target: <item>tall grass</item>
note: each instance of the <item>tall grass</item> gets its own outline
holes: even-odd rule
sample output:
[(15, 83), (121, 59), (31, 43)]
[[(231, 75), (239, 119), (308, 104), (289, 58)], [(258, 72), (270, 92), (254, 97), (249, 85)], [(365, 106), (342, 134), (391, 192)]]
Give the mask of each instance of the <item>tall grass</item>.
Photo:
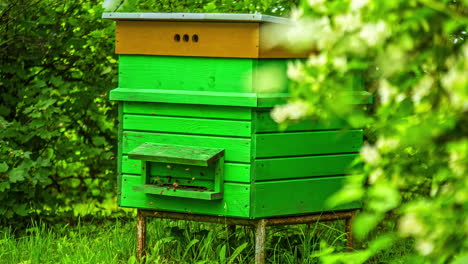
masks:
[[(11, 228), (0, 232), (0, 263), (138, 263), (135, 254), (135, 222), (127, 220), (117, 220), (104, 222), (79, 222), (75, 225), (35, 223), (21, 235), (15, 235)], [(254, 253), (254, 230), (249, 227), (238, 226), (234, 232), (229, 232), (226, 225), (211, 224), (192, 222), (152, 219), (148, 221), (147, 229), (147, 263), (242, 263), (253, 263)], [(322, 250), (320, 241), (324, 241), (339, 250), (343, 250), (345, 241), (344, 226), (342, 221), (330, 223), (318, 223), (310, 225), (299, 225), (267, 228), (267, 263), (295, 264), (304, 263), (319, 263), (318, 258)]]

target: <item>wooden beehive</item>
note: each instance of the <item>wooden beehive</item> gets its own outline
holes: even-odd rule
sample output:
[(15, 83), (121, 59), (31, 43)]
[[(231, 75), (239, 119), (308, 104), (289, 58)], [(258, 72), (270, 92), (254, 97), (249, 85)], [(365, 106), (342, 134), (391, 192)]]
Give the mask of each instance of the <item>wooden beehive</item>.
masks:
[[(362, 130), (339, 131), (343, 124), (339, 121), (328, 123), (310, 121), (296, 124), (281, 133), (269, 113), (272, 107), (288, 99), (286, 71), (288, 58), (304, 58), (307, 54), (293, 54), (284, 49), (263, 44), (265, 26), (272, 23), (287, 24), (287, 19), (251, 14), (213, 14), (105, 13), (104, 18), (116, 19), (116, 51), (119, 55), (119, 88), (111, 91), (110, 99), (119, 101), (119, 206), (127, 207), (248, 218), (255, 218), (312, 213), (331, 210), (357, 208), (360, 204), (351, 204), (338, 208), (328, 208), (325, 203), (328, 197), (341, 188), (346, 177), (347, 170), (362, 145)], [(281, 86), (272, 93), (259, 92), (259, 72), (266, 67), (279, 69), (282, 75), (276, 76), (275, 83)]]

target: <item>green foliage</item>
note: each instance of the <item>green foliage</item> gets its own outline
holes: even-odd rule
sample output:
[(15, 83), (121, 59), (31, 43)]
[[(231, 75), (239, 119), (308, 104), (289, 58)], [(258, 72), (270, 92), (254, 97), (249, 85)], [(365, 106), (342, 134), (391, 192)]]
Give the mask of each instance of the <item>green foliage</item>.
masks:
[[(346, 203), (352, 200), (364, 200), (364, 209), (355, 222), (354, 231), (359, 239), (371, 238), (367, 248), (351, 253), (323, 256), (324, 263), (363, 263), (379, 252), (388, 249), (400, 241), (410, 239), (414, 241), (414, 248), (405, 257), (410, 263), (462, 263), (468, 256), (468, 226), (466, 221), (468, 214), (468, 46), (466, 41), (468, 24), (468, 1), (456, 0), (434, 1), (430, 0), (372, 1), (364, 0), (336, 1), (310, 0), (303, 2), (293, 16), (298, 22), (277, 41), (288, 44), (293, 48), (314, 47), (320, 52), (311, 56), (307, 61), (291, 64), (288, 70), (288, 76), (296, 82), (291, 89), (294, 96), (309, 105), (301, 108), (302, 118), (311, 115), (320, 118), (328, 118), (332, 116), (345, 116), (351, 126), (367, 127), (368, 143), (361, 149), (361, 156), (364, 166), (342, 191), (330, 202), (335, 203)], [(368, 109), (368, 116), (352, 109), (347, 103), (349, 90), (356, 89), (355, 76), (361, 76), (365, 89), (374, 94), (376, 102)], [(275, 112), (286, 121), (294, 121), (298, 115), (281, 112), (282, 106)], [(297, 99), (290, 104), (298, 105)], [(395, 260), (403, 258), (396, 255)]]
[(114, 158), (116, 150), (115, 110), (108, 100), (108, 91), (116, 85), (116, 61), (112, 54), (113, 48), (113, 23), (101, 19), (102, 8), (91, 1), (9, 1), (0, 3), (0, 91), (0, 201), (0, 224), (6, 224), (32, 213), (44, 214), (73, 204), (91, 200), (99, 201), (114, 194), (115, 163)]
[[(33, 224), (29, 228), (25, 229), (21, 237), (16, 237), (12, 230), (0, 231), (0, 260), (2, 264), (25, 263), (139, 263), (136, 258), (136, 233), (134, 221), (132, 219), (100, 222), (78, 219), (78, 224)], [(251, 263), (254, 258), (254, 230), (250, 227), (237, 227), (234, 233), (229, 233), (227, 225), (180, 221), (175, 221), (168, 219), (153, 219), (147, 223), (147, 250), (146, 263), (209, 264), (231, 264)], [(324, 252), (322, 246), (317, 243), (320, 237), (331, 246), (342, 247), (345, 241), (336, 238), (344, 238), (343, 223), (335, 223), (328, 225), (317, 223), (310, 226), (300, 225), (280, 227), (271, 227), (267, 229), (267, 244), (266, 259), (267, 263), (289, 264), (304, 263), (319, 263), (318, 255)]]
[(269, 14), (281, 16), (287, 14), (294, 5), (298, 3), (298, 0), (239, 0), (161, 0), (104, 0), (104, 5), (109, 11), (130, 12), (174, 12), (215, 13), (253, 13), (258, 12), (264, 14)]

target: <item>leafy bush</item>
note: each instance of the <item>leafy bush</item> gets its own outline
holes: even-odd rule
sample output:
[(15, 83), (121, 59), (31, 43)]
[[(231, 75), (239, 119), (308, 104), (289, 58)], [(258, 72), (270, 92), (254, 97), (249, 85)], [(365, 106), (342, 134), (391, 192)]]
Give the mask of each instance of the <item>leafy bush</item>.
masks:
[(279, 16), (288, 14), (292, 6), (298, 3), (298, 0), (215, 0), (148, 0), (105, 0), (103, 5), (110, 11), (129, 12), (193, 12), (197, 13), (206, 12), (212, 13), (216, 12), (221, 13), (253, 13), (257, 12), (265, 14), (270, 14)]
[(42, 213), (52, 212), (59, 207), (65, 208), (74, 203), (103, 199), (114, 194), (116, 138), (115, 119), (116, 111), (108, 99), (108, 91), (116, 85), (116, 60), (113, 55), (113, 22), (101, 20), (102, 7), (92, 1), (45, 1), (9, 0), (0, 2), (0, 88), (1, 92), (0, 107), (0, 224), (5, 224), (31, 213)]
[[(465, 263), (468, 258), (468, 194), (468, 45), (466, 41), (468, 24), (468, 0), (449, 1), (415, 0), (406, 1), (362, 0), (343, 1), (305, 0), (293, 17), (299, 22), (279, 41), (297, 47), (314, 46), (319, 52), (303, 63), (298, 62), (290, 65), (288, 71), (289, 77), (296, 81), (292, 91), (297, 98), (309, 104), (302, 112), (303, 119), (310, 115), (326, 118), (336, 115), (346, 115), (349, 125), (367, 127), (368, 143), (361, 149), (361, 158), (365, 166), (331, 202), (336, 204), (353, 200), (363, 200), (364, 208), (355, 221), (354, 232), (359, 239), (364, 239), (372, 233), (374, 239), (364, 249), (351, 253), (343, 253), (322, 257), (323, 263), (363, 263), (379, 252), (403, 241), (412, 245), (414, 250), (405, 255), (405, 263)], [(375, 94), (375, 103), (369, 110), (370, 115), (361, 115), (346, 106), (346, 94), (356, 73), (364, 77), (363, 81), (367, 90)], [(297, 119), (297, 115), (281, 112), (288, 107), (280, 107), (276, 112), (281, 118), (291, 122)], [(384, 225), (397, 227), (381, 229)], [(403, 258), (395, 255), (394, 260)]]

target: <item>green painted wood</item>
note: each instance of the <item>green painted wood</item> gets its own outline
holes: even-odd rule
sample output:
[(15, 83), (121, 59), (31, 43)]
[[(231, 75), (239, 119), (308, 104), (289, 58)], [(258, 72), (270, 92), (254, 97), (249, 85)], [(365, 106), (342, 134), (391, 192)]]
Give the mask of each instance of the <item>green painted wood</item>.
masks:
[(123, 120), (123, 103), (119, 101), (118, 106), (118, 127), (117, 158), (117, 204), (121, 205), (120, 204), (120, 201), (122, 185), (122, 174), (124, 169), (123, 168), (123, 161), (124, 159), (122, 155), (122, 140), (123, 130), (122, 126)]
[(248, 120), (252, 120), (252, 113), (251, 108), (245, 107), (238, 107), (220, 106), (206, 105), (184, 104), (154, 103), (128, 102), (124, 102), (123, 112), (129, 114), (141, 114), (150, 115), (169, 116), (192, 117), (212, 118), (221, 119)]
[(150, 116), (142, 115), (136, 115), (124, 114), (123, 128), (126, 130), (141, 130), (146, 131), (167, 132), (184, 133), (189, 132), (192, 134), (204, 134), (211, 135), (234, 136), (251, 137), (251, 121), (245, 121), (224, 120), (216, 119), (191, 118), (173, 117)]
[(290, 97), (288, 93), (273, 93), (269, 94), (264, 94), (258, 95), (257, 100), (257, 107), (262, 108), (271, 108), (281, 104), (286, 104), (288, 100)]
[(258, 133), (273, 132), (296, 131), (324, 130), (339, 129), (343, 128), (346, 124), (344, 120), (338, 120), (338, 119), (326, 121), (312, 120), (307, 120), (303, 121), (290, 125), (284, 130), (280, 130), (279, 124), (274, 121), (271, 117), (270, 112), (272, 110), (263, 110), (255, 113), (256, 119), (256, 123), (255, 132)]
[(361, 146), (362, 146), (363, 136), (362, 130), (351, 130), (347, 131), (328, 131), (306, 132), (292, 132), (284, 133), (262, 134), (257, 134), (254, 136), (256, 143), (256, 158), (293, 156), (323, 154), (343, 153), (358, 152)]
[[(270, 94), (259, 94), (257, 98), (257, 107), (262, 108), (269, 108), (273, 107), (277, 105), (286, 104), (290, 98), (290, 95), (287, 93), (274, 93)], [(364, 91), (351, 91), (345, 96), (349, 99), (345, 103), (356, 105), (361, 105), (372, 104), (373, 100), (373, 97), (371, 93)]]
[(338, 177), (313, 178), (309, 179), (288, 180), (259, 182), (254, 184), (252, 188), (253, 196), (253, 218), (288, 215), (312, 213), (333, 210), (339, 210), (359, 208), (360, 204), (356, 203), (352, 203), (338, 207), (332, 208), (326, 205), (327, 199), (339, 190), (344, 185), (345, 177)]
[(217, 161), (220, 157), (224, 155), (224, 150), (222, 149), (178, 145), (164, 144), (166, 145), (149, 143), (148, 142), (139, 146), (128, 153), (129, 158), (139, 160), (157, 162), (188, 165), (203, 166), (208, 166)]
[(200, 91), (233, 92), (252, 92), (252, 75), (254, 59), (222, 58), (194, 57), (160, 56), (124, 55), (119, 55), (119, 87), (142, 89), (173, 90)]
[(223, 199), (210, 201), (202, 200), (197, 200), (178, 197), (171, 197), (156, 195), (150, 195), (139, 192), (133, 192), (133, 185), (141, 185), (141, 176), (124, 175), (121, 202), (121, 206), (125, 207), (171, 211), (178, 212), (214, 215), (222, 215), (226, 216), (248, 218), (250, 214), (250, 184), (226, 183), (224, 185)]
[(214, 105), (229, 106), (252, 107), (257, 107), (257, 96), (253, 93), (237, 93), (223, 92), (201, 91), (161, 90), (143, 89), (117, 88), (110, 91), (110, 100), (123, 101), (146, 102), (174, 103), (183, 104), (195, 104)]
[(263, 159), (255, 160), (254, 164), (255, 176), (255, 181), (274, 180), (296, 178), (317, 177), (333, 175), (342, 175), (347, 174), (351, 164), (358, 155), (359, 154), (340, 154), (336, 155), (312, 156)]
[[(158, 166), (155, 165), (151, 166), (151, 175), (155, 175), (170, 176), (174, 174), (174, 171), (176, 171), (176, 176), (190, 179), (194, 177), (197, 179), (200, 179), (205, 176), (200, 174), (204, 172), (204, 168), (199, 166), (187, 166), (174, 164), (169, 167), (166, 166), (169, 164), (161, 164)], [(225, 173), (225, 181), (232, 182), (250, 183), (250, 164), (236, 163), (225, 163), (224, 171)], [(141, 174), (141, 160), (135, 160), (129, 159), (126, 155), (122, 157), (122, 172), (125, 174)], [(182, 173), (177, 172), (182, 170)]]
[(165, 196), (176, 197), (196, 199), (207, 200), (217, 200), (222, 198), (222, 193), (213, 191), (199, 191), (194, 188), (191, 191), (190, 188), (184, 189), (174, 189), (169, 187), (165, 187), (152, 185), (133, 185), (133, 191), (140, 192), (148, 194)]
[(179, 134), (155, 133), (127, 131), (123, 131), (123, 153), (126, 154), (142, 144), (148, 142), (156, 144), (173, 144), (190, 146), (212, 148), (219, 148), (225, 150), (225, 159), (229, 162), (250, 162), (251, 159), (250, 154), (250, 148), (251, 140), (248, 138), (234, 138), (224, 137), (202, 136)]

